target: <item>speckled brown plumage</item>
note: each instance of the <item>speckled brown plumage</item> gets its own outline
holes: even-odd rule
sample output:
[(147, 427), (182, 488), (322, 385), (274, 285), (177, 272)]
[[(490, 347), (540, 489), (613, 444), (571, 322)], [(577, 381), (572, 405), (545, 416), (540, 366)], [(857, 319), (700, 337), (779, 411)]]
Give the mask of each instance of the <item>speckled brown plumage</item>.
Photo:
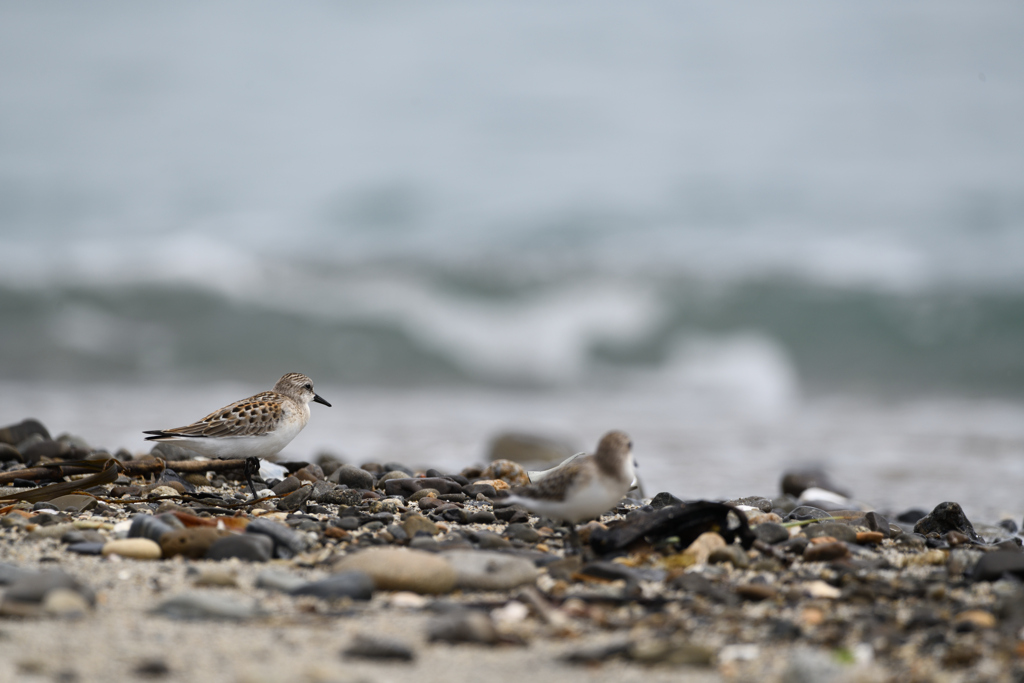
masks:
[(267, 391), (239, 401), (213, 412), (195, 423), (181, 427), (163, 430), (163, 434), (198, 437), (239, 436), (252, 436), (265, 434), (275, 428), (283, 413), (282, 402), (283, 396), (273, 391)]

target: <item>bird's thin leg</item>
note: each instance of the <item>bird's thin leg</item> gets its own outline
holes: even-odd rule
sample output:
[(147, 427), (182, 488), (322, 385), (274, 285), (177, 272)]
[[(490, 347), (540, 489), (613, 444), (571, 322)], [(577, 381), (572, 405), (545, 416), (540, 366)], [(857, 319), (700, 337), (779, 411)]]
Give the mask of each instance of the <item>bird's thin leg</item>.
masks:
[(259, 457), (251, 456), (245, 459), (245, 464), (243, 472), (247, 483), (254, 499), (256, 499), (257, 495), (254, 483), (252, 477), (259, 472), (260, 466)]
[(564, 522), (567, 529), (567, 540), (565, 548), (565, 555), (580, 555), (582, 558), (583, 552), (582, 543), (573, 523), (569, 522)]

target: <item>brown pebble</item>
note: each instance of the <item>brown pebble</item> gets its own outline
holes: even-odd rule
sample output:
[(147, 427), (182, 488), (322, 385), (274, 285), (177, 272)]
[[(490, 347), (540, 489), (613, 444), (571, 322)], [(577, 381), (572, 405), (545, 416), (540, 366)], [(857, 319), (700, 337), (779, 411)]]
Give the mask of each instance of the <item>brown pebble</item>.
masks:
[(809, 562), (825, 562), (843, 559), (850, 556), (850, 552), (845, 543), (837, 542), (831, 543), (820, 543), (808, 545), (803, 554), (804, 561)]
[(986, 610), (978, 609), (973, 609), (958, 613), (954, 619), (954, 624), (969, 624), (976, 628), (983, 629), (995, 628), (996, 624), (996, 619), (994, 615)]
[(321, 467), (315, 464), (310, 464), (297, 471), (291, 475), (302, 481), (308, 481), (312, 482), (321, 481), (325, 479), (324, 473)]
[(179, 555), (192, 559), (198, 559), (203, 557), (209, 548), (216, 540), (232, 533), (226, 530), (221, 530), (209, 527), (195, 527), (166, 533), (161, 536), (160, 543), (164, 559)]
[(438, 534), (440, 531), (439, 527), (433, 522), (418, 514), (409, 514), (402, 523), (401, 526), (409, 538), (413, 538), (417, 533), (424, 532), (432, 536)]
[(968, 543), (972, 540), (965, 534), (955, 530), (950, 530), (945, 534), (945, 538), (950, 547), (956, 547)]
[(759, 601), (775, 597), (778, 592), (775, 588), (766, 584), (752, 583), (740, 584), (735, 587), (736, 594), (745, 599), (753, 601)]
[(817, 626), (824, 622), (825, 616), (823, 611), (814, 607), (810, 607), (802, 610), (800, 614), (800, 619), (802, 623), (808, 626)]
[(867, 544), (876, 544), (881, 543), (884, 538), (884, 534), (879, 531), (863, 531), (857, 533), (857, 543), (862, 545)]
[(530, 484), (530, 480), (526, 470), (519, 464), (508, 460), (501, 459), (491, 462), (485, 470), (480, 475), (482, 479), (488, 481), (478, 481), (474, 483), (484, 483), (494, 485), (494, 480), (500, 480), (511, 486), (522, 486)]
[(340, 540), (346, 540), (350, 538), (350, 534), (345, 530), (335, 526), (328, 526), (324, 532), (324, 537)]

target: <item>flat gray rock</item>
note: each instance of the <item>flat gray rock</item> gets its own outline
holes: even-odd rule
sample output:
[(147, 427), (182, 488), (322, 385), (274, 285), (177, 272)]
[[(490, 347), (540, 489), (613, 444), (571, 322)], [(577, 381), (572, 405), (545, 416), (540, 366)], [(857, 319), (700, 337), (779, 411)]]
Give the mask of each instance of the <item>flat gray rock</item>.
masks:
[(457, 586), (462, 589), (500, 591), (535, 582), (539, 573), (534, 563), (527, 559), (513, 555), (499, 552), (480, 550), (458, 550), (443, 553), (442, 556), (455, 568), (457, 575)]
[(250, 602), (243, 602), (231, 597), (225, 596), (210, 592), (188, 593), (175, 596), (163, 602), (150, 611), (154, 614), (180, 619), (195, 620), (211, 619), (218, 620), (244, 620), (255, 616), (259, 613), (254, 604)]

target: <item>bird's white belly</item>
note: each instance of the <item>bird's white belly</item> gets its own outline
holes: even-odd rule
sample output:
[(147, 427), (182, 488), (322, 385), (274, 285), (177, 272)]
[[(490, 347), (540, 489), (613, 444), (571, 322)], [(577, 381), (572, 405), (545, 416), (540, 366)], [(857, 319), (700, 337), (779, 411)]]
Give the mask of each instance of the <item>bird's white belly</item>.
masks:
[(267, 458), (277, 454), (301, 431), (304, 425), (297, 418), (283, 422), (273, 431), (263, 435), (232, 436), (197, 438), (184, 437), (173, 440), (184, 446), (209, 457), (218, 458), (237, 458), (252, 457)]
[(574, 523), (600, 515), (612, 508), (626, 492), (619, 487), (608, 486), (608, 482), (599, 477), (594, 477), (586, 484), (577, 488), (571, 488), (563, 501), (533, 499), (527, 500), (513, 497), (514, 501), (523, 504), (538, 515), (568, 521)]

